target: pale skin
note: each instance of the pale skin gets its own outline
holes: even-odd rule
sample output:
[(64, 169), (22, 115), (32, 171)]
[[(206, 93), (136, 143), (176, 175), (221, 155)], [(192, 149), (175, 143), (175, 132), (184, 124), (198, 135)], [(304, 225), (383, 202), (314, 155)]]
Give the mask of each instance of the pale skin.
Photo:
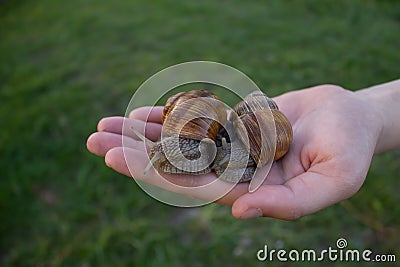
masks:
[[(350, 197), (357, 192), (365, 180), (373, 154), (400, 148), (400, 79), (392, 82), (353, 92), (334, 85), (323, 85), (287, 93), (274, 98), (280, 109), (289, 119), (293, 127), (294, 139), (289, 151), (285, 157), (274, 163), (267, 178), (260, 188), (254, 192), (248, 192), (248, 183), (237, 184), (229, 193), (215, 201), (220, 204), (232, 206), (232, 215), (238, 218), (248, 218), (264, 216), (288, 220), (293, 220), (316, 212)], [(144, 176), (143, 172), (148, 162), (147, 152), (142, 142), (132, 133), (125, 144), (125, 153), (136, 162), (132, 174), (126, 164), (122, 146), (122, 121), (138, 129), (146, 127), (146, 137), (154, 141), (158, 140), (161, 130), (162, 107), (143, 107), (132, 111), (129, 118), (117, 117), (103, 118), (98, 124), (97, 131), (88, 138), (87, 147), (94, 154), (105, 157), (106, 164), (117, 172), (169, 189), (153, 169)], [(184, 179), (175, 175), (168, 175), (168, 180), (184, 186), (195, 186), (205, 184), (217, 178), (214, 173), (201, 176), (186, 175)], [(178, 193), (208, 199), (205, 191), (178, 191)], [(217, 186), (225, 187), (222, 180)]]

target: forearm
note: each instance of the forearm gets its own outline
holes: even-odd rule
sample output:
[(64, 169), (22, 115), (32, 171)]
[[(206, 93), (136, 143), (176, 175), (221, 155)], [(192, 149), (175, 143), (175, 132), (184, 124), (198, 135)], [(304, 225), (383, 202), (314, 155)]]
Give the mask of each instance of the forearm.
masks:
[(371, 105), (371, 109), (376, 111), (382, 119), (382, 129), (375, 151), (377, 153), (400, 148), (400, 79), (387, 83), (378, 85), (355, 92)]

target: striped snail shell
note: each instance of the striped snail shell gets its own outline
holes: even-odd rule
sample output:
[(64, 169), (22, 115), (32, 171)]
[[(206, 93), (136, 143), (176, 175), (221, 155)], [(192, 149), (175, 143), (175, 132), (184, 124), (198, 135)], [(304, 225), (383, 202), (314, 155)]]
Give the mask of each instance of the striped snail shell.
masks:
[(191, 90), (193, 91), (181, 92), (172, 96), (167, 100), (163, 110), (163, 132), (166, 136), (170, 136), (174, 134), (178, 131), (181, 138), (185, 138), (197, 140), (202, 140), (206, 137), (214, 141), (222, 126), (226, 121), (226, 110), (224, 105), (217, 96), (210, 92), (205, 90)]
[[(247, 139), (249, 144), (246, 148), (259, 167), (264, 165), (271, 159), (272, 155), (275, 161), (284, 156), (288, 151), (293, 138), (293, 134), (291, 124), (284, 114), (279, 110), (277, 104), (270, 98), (260, 91), (257, 91), (250, 94), (234, 107), (234, 110), (242, 123), (235, 123), (239, 129), (238, 131), (238, 135), (245, 145)], [(272, 138), (270, 137), (276, 133), (276, 138)], [(274, 144), (271, 142), (273, 141), (277, 142)], [(275, 153), (272, 152), (275, 147)]]

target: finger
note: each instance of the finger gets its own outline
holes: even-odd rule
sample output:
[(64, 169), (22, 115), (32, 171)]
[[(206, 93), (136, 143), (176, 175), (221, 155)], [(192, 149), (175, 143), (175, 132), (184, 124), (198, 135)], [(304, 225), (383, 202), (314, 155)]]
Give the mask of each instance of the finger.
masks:
[(108, 117), (102, 118), (99, 122), (97, 126), (97, 130), (100, 132), (109, 132), (118, 134), (122, 134), (122, 129), (123, 123), (125, 118), (121, 116), (115, 116), (111, 117)]
[[(125, 160), (124, 152), (123, 151), (123, 147), (114, 147), (107, 152), (105, 156), (105, 162), (107, 166), (113, 169), (118, 172), (127, 176), (132, 177), (132, 175), (129, 169)], [(138, 163), (137, 165), (144, 164), (145, 160), (138, 150), (138, 155), (136, 158), (135, 162), (139, 162)]]
[(146, 150), (144, 143), (136, 140), (132, 138), (126, 137), (123, 140), (121, 135), (113, 133), (107, 132), (96, 132), (89, 136), (87, 143), (87, 147), (90, 152), (99, 156), (104, 156), (111, 149), (115, 147), (122, 147), (123, 145), (132, 148), (144, 151)]
[(140, 107), (131, 111), (128, 118), (144, 121), (162, 124), (162, 116), (163, 108), (165, 107), (159, 106), (143, 106), (145, 107)]
[(215, 174), (211, 173), (199, 176), (195, 175), (164, 175), (161, 177), (152, 167), (147, 174), (144, 174), (144, 170), (148, 163), (148, 157), (145, 152), (129, 148), (115, 147), (110, 150), (106, 153), (105, 160), (107, 165), (116, 171), (130, 177), (152, 184), (170, 191), (199, 199), (203, 199), (211, 201), (216, 201), (221, 204), (230, 205), (240, 196), (247, 192), (248, 184), (239, 184), (232, 191), (233, 184), (221, 180), (216, 178)]
[(265, 185), (261, 187), (254, 193), (247, 193), (236, 200), (232, 207), (232, 214), (238, 218), (246, 218), (262, 216), (271, 217), (287, 220), (294, 220), (306, 215), (311, 214), (351, 196), (352, 192), (343, 182), (344, 179), (340, 178), (329, 177), (315, 172), (306, 172), (290, 180), (283, 185)]
[(155, 123), (150, 122), (146, 123), (140, 120), (124, 118), (125, 117), (108, 117), (100, 120), (98, 124), (97, 128), (99, 132), (108, 132), (122, 135), (123, 134), (127, 136), (132, 137), (138, 140), (137, 136), (134, 133), (131, 128), (132, 127), (140, 132), (140, 133), (145, 134), (146, 137), (153, 141), (159, 140), (158, 139), (161, 134), (162, 125)]

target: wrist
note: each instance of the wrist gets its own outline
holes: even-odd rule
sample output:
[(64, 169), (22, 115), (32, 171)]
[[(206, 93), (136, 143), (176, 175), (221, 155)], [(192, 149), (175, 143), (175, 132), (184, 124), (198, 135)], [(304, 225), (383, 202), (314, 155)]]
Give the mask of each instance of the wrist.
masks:
[(377, 119), (375, 122), (376, 126), (381, 128), (374, 153), (378, 153), (394, 149), (400, 148), (400, 125), (398, 117), (400, 116), (400, 79), (392, 82), (357, 91), (356, 95), (366, 102), (370, 108), (372, 113), (376, 113)]

